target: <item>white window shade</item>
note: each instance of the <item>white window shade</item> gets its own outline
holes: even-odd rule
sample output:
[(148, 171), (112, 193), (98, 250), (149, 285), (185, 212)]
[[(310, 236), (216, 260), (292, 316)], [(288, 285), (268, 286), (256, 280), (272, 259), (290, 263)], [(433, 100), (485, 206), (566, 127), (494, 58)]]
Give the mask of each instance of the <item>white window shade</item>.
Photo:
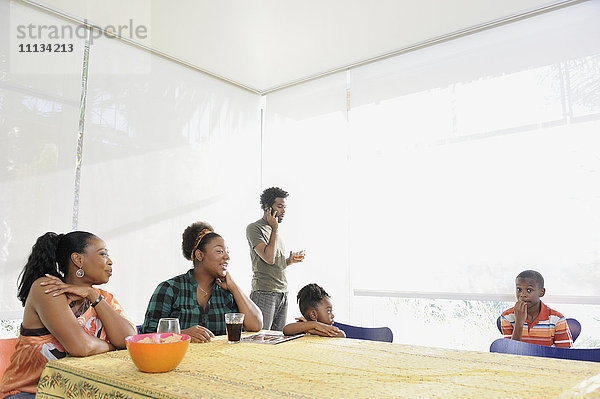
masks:
[[(373, 200), (373, 191), (380, 194), (382, 217), (369, 220), (374, 231), (385, 232), (376, 239), (386, 255), (379, 269), (384, 278), (364, 271), (373, 255), (362, 248), (363, 237), (350, 238), (350, 263), (355, 289), (412, 292), (483, 294), (493, 298), (513, 292), (515, 275), (527, 268), (539, 270), (545, 277), (550, 297), (594, 303), (600, 299), (600, 289), (594, 282), (600, 277), (598, 244), (600, 240), (600, 159), (596, 153), (600, 142), (600, 66), (600, 44), (591, 37), (600, 37), (600, 1), (582, 4), (473, 35), (352, 71), (354, 109), (351, 113), (354, 171), (360, 173), (350, 211), (352, 219), (365, 220), (372, 211), (363, 205)], [(373, 121), (377, 121), (376, 129), (367, 129)]]
[[(16, 297), (18, 276), (37, 237), (48, 231), (67, 231), (71, 228), (74, 170), (81, 89), (81, 66), (83, 58), (83, 40), (75, 41), (73, 52), (69, 57), (55, 57), (54, 72), (44, 75), (33, 75), (11, 68), (11, 59), (17, 51), (17, 45), (8, 37), (9, 21), (15, 25), (22, 24), (50, 25), (63, 24), (72, 28), (76, 26), (49, 15), (35, 11), (18, 2), (0, 1), (0, 30), (3, 36), (0, 42), (0, 158), (2, 163), (0, 169), (0, 270), (2, 274), (0, 281), (0, 318), (16, 318), (22, 316), (22, 306)], [(46, 54), (37, 54), (40, 60)]]
[[(85, 163), (82, 170), (80, 226), (100, 235), (110, 247), (115, 272), (108, 286), (115, 294), (130, 316), (141, 323), (151, 294), (161, 281), (186, 272), (193, 265), (181, 254), (181, 235), (187, 226), (197, 221), (207, 221), (223, 236), (231, 252), (230, 272), (245, 290), (249, 289), (252, 268), (248, 267), (248, 248), (242, 223), (252, 221), (251, 215), (258, 214), (256, 205), (260, 181), (260, 143), (259, 96), (123, 43), (104, 37), (95, 41), (90, 50), (90, 68), (84, 154)], [(148, 72), (118, 74), (105, 72), (119, 69), (125, 53), (130, 65), (151, 66)], [(135, 291), (127, 289), (133, 280), (138, 285)]]
[[(268, 95), (265, 148), (277, 140), (277, 147), (288, 152), (287, 161), (271, 165), (276, 172), (265, 171), (262, 176), (275, 176), (290, 186), (319, 187), (325, 190), (313, 193), (313, 203), (296, 204), (304, 219), (312, 222), (320, 205), (325, 216), (311, 234), (322, 238), (317, 249), (343, 255), (349, 261), (321, 264), (320, 275), (303, 275), (306, 279), (331, 281), (349, 271), (349, 293), (387, 291), (402, 295), (413, 292), (442, 297), (511, 298), (515, 275), (530, 267), (544, 274), (549, 297), (571, 302), (596, 303), (600, 298), (598, 285), (600, 256), (600, 158), (597, 154), (600, 143), (600, 44), (595, 38), (600, 37), (600, 1), (590, 1), (350, 70), (348, 82), (344, 73)], [(292, 150), (299, 142), (316, 153), (335, 136), (336, 146), (327, 154), (296, 158)], [(345, 115), (346, 87), (350, 90), (351, 110)], [(329, 222), (346, 212), (341, 224)], [(262, 153), (267, 164), (271, 153)]]
[[(244, 227), (260, 213), (257, 203), (260, 192), (260, 141), (259, 96), (114, 39), (103, 37), (95, 39), (90, 47), (78, 228), (95, 233), (106, 241), (113, 261), (113, 276), (106, 288), (115, 295), (133, 322), (141, 324), (150, 296), (158, 283), (188, 270), (192, 265), (181, 254), (181, 235), (186, 226), (199, 220), (207, 221), (224, 237), (231, 250), (230, 272), (247, 293), (250, 285), (251, 271)], [(71, 228), (81, 91), (84, 39), (77, 39), (75, 48), (78, 54), (75, 64), (66, 62), (58, 70), (77, 70), (75, 74), (22, 75), (9, 69), (9, 62), (0, 63), (0, 155), (5, 161), (0, 172), (0, 269), (5, 274), (0, 284), (0, 319), (22, 317), (22, 307), (16, 298), (17, 278), (37, 237), (48, 231), (68, 232)], [(0, 16), (16, 10), (27, 23), (63, 26), (69, 23), (20, 3), (0, 0)], [(10, 53), (9, 42), (0, 40), (0, 58), (7, 58)]]

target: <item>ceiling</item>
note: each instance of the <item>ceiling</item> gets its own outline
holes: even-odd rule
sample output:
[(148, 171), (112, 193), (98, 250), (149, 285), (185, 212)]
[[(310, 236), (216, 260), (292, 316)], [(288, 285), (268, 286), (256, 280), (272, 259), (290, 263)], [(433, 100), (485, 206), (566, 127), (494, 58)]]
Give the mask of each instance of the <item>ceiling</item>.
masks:
[(257, 93), (263, 94), (328, 73), (371, 61), (459, 35), (578, 1), (520, 0), (422, 0), (418, 1), (398, 0), (307, 0), (301, 1), (267, 0), (248, 1), (242, 0), (180, 0), (176, 1), (158, 0), (102, 0), (24, 0), (29, 3), (78, 21), (86, 20), (91, 24), (101, 27), (124, 25), (145, 26), (148, 35), (134, 35), (131, 40), (143, 47)]

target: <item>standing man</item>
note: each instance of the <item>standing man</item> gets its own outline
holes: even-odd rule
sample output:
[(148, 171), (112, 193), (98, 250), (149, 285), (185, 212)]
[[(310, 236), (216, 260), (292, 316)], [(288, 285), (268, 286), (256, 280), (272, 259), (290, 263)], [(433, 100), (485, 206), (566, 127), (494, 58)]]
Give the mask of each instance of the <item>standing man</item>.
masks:
[(294, 263), (303, 262), (304, 252), (292, 253), (286, 258), (284, 244), (278, 233), (279, 224), (283, 221), (286, 210), (285, 200), (289, 196), (287, 192), (278, 187), (272, 187), (263, 191), (260, 197), (261, 208), (264, 212), (263, 216), (255, 222), (247, 225), (246, 234), (249, 245), (253, 271), (252, 285), (250, 297), (262, 311), (263, 317), (263, 329), (281, 331), (286, 323), (288, 302), (287, 297), (287, 290), (286, 267)]

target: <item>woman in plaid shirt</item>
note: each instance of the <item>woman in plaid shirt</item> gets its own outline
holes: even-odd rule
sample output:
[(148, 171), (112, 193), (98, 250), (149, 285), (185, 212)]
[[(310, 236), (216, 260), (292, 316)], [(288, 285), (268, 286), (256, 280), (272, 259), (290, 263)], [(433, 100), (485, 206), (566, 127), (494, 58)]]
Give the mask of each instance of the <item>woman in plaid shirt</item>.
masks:
[(224, 239), (213, 230), (212, 226), (203, 222), (196, 222), (185, 229), (182, 238), (182, 249), (184, 257), (193, 262), (193, 268), (186, 273), (160, 283), (151, 297), (141, 329), (143, 333), (156, 332), (159, 318), (170, 317), (178, 318), (183, 333), (190, 335), (193, 342), (208, 342), (216, 335), (226, 335), (226, 329), (224, 317), (225, 313), (239, 312), (245, 314), (244, 327), (246, 331), (259, 331), (262, 326), (262, 312), (239, 287), (228, 272), (229, 256)]

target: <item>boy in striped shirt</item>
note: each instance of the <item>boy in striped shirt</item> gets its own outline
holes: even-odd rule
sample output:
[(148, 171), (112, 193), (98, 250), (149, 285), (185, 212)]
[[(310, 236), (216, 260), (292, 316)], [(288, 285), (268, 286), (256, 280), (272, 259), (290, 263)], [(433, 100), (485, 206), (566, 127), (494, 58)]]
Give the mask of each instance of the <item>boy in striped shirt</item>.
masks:
[(504, 337), (533, 344), (548, 346), (565, 347), (569, 348), (573, 346), (571, 334), (565, 318), (562, 314), (546, 306), (540, 299), (545, 294), (544, 279), (538, 271), (527, 270), (520, 273), (516, 279), (516, 293), (517, 301), (514, 307), (502, 312), (501, 326)]

